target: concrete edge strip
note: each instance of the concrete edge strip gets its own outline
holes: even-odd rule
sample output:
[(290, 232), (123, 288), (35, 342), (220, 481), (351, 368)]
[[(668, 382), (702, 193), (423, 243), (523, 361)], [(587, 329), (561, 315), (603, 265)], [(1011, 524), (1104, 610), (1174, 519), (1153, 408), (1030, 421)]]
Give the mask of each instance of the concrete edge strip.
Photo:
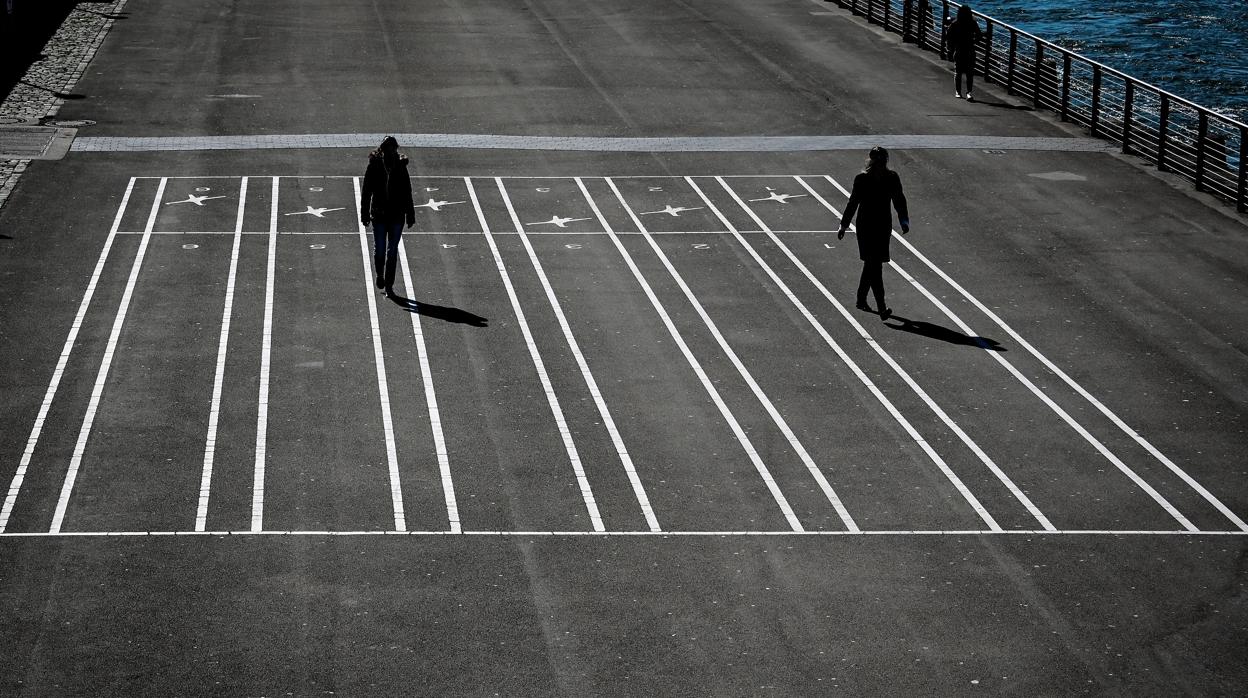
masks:
[[(391, 134), (406, 148), (493, 149), (618, 152), (790, 152), (868, 149), (876, 145), (898, 149), (950, 149), (1029, 150), (1069, 152), (1111, 152), (1112, 144), (1091, 138), (952, 135), (879, 135), (716, 137), (643, 137), (539, 136), (468, 134)], [(373, 148), (388, 134), (323, 134), (279, 135), (256, 135), (167, 137), (116, 137), (98, 136), (77, 138), (70, 149), (74, 152), (134, 152), (346, 148)]]

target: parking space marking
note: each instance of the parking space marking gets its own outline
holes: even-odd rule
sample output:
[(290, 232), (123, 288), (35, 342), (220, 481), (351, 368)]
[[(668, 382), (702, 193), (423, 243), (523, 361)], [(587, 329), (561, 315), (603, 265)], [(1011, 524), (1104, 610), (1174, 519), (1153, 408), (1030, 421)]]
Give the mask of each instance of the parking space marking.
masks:
[(234, 237), (227, 279), (216, 363), (205, 444), (201, 482), (195, 524), (195, 531), (205, 531), (215, 454), (220, 405), (223, 390), (224, 376), (236, 281), (236, 277), (242, 237), (241, 232), (243, 225), (249, 177), (243, 177), (241, 181)]
[[(488, 244), (501, 277), (526, 344), (558, 428), (559, 433), (572, 466), (588, 513), (595, 531), (601, 531), (605, 528), (588, 480), (585, 475), (576, 446), (543, 361), (538, 350), (514, 287), (491, 231), (471, 180), (465, 176), (465, 181), (484, 236)], [(515, 214), (504, 192), (504, 197), (513, 219)]]
[[(623, 245), (613, 233), (607, 221), (603, 217), (602, 222), (610, 234), (613, 241), (640, 283), (671, 334), (741, 445), (790, 525), (795, 532), (805, 530), (759, 453), (687, 345), (659, 300)], [(707, 325), (721, 342), (721, 346), (730, 352), (719, 333), (690, 289), (652, 238), (645, 236), (651, 247)], [(629, 205), (611, 178), (606, 178), (607, 183), (638, 229), (644, 233), (646, 228)], [(842, 507), (837, 510), (848, 527), (857, 527)]]
[(129, 181), (113, 223), (88, 282), (39, 409), (31, 431), (0, 511), (0, 534), (5, 532), (31, 460), (52, 403), (58, 391), (65, 369), (73, 350), (84, 319), (92, 300), (122, 219), (127, 209), (137, 178), (132, 177)]
[[(584, 381), (606, 428), (631, 484), (636, 498), (650, 530), (657, 531), (661, 529), (641, 481), (635, 470), (634, 465), (594, 377), (574, 336), (562, 307), (557, 297), (517, 214), (503, 181), (496, 178), (496, 183), (513, 224), (533, 266)], [(574, 465), (579, 480), (586, 477), (577, 460)], [(586, 195), (589, 205), (597, 210), (592, 200)], [(577, 183), (585, 192), (582, 183), (577, 179)]]
[[(72, 493), (105, 385), (115, 351), (151, 236), (147, 234), (143, 237), (138, 248), (106, 346), (65, 478), (61, 490), (49, 530), (54, 533), (60, 531), (64, 521), (69, 500)], [(168, 180), (161, 179), (156, 191), (147, 224), (148, 231), (154, 226)]]

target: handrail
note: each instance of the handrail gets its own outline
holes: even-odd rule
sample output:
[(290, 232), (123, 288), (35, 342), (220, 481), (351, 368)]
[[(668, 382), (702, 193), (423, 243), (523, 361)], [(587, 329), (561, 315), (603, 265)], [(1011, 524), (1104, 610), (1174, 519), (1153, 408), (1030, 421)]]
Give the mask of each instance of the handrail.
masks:
[[(974, 10), (973, 16), (987, 25), (982, 40), (984, 57), (977, 67), (988, 81), (1002, 84), (1010, 94), (1021, 93), (1036, 108), (1052, 109), (1062, 120), (1086, 125), (1091, 135), (1120, 143), (1123, 151), (1152, 161), (1160, 170), (1176, 173), (1192, 181), (1198, 189), (1232, 201), (1239, 212), (1248, 211), (1248, 125), (1128, 74)], [(945, 23), (961, 5), (953, 0), (829, 0), (925, 49), (946, 56)], [(1006, 46), (993, 37), (1009, 32)], [(1091, 81), (1074, 76), (1091, 72)]]

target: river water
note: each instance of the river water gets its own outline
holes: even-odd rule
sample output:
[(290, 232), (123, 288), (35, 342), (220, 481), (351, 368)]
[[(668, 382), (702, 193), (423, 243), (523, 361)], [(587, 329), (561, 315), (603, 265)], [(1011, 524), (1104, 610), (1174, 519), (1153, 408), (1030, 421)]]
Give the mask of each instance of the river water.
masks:
[(1081, 54), (1223, 114), (1248, 123), (1248, 0), (973, 0), (972, 9)]

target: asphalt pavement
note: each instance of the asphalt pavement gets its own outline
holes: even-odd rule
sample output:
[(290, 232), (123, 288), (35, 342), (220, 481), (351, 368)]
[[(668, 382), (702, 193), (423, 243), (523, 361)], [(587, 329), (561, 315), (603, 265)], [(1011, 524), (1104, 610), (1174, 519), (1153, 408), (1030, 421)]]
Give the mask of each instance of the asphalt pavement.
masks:
[[(0, 387), (0, 492), (0, 693), (8, 695), (896, 695), (1235, 695), (1245, 686), (1248, 404), (1248, 228), (1243, 217), (984, 84), (973, 102), (954, 99), (947, 65), (827, 3), (804, 0), (481, 1), (129, 0), (57, 119), (85, 121), (68, 156), (31, 163), (0, 212)], [(853, 308), (860, 266), (854, 236), (836, 239), (839, 215), (872, 139), (889, 143), (910, 204), (912, 232), (894, 238), (885, 280), (893, 318)], [(355, 202), (372, 134), (401, 134), (417, 204), (417, 223), (407, 232), (395, 299), (377, 292)]]

